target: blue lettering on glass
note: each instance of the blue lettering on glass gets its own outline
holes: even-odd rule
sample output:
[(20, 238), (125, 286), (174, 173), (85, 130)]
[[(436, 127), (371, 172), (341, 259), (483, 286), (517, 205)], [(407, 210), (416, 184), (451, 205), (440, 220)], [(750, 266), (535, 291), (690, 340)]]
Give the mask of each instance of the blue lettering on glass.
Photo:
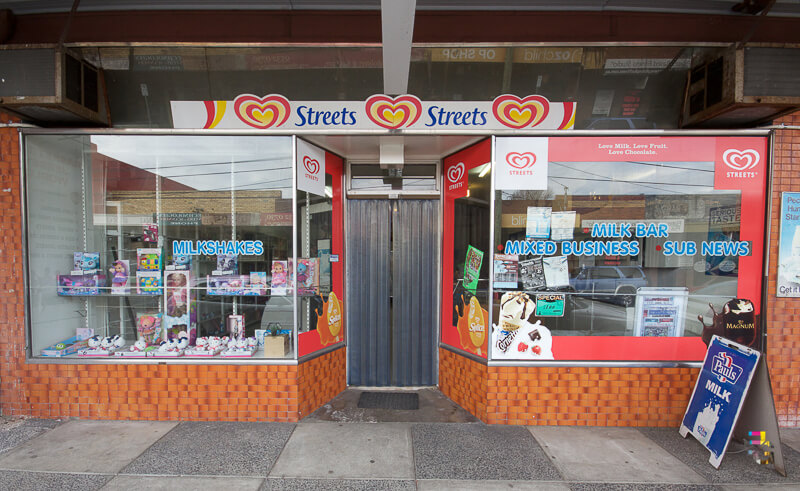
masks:
[(679, 256), (694, 256), (697, 252), (697, 246), (695, 242), (689, 241), (666, 241), (663, 245), (663, 254), (666, 256), (670, 256), (674, 255)]
[(195, 241), (184, 240), (182, 241), (173, 241), (172, 246), (172, 250), (173, 256), (180, 255), (216, 255), (220, 254), (251, 255), (262, 255), (264, 251), (263, 246), (263, 242), (259, 240), (255, 241), (250, 240), (246, 241)]
[(750, 243), (747, 241), (719, 241), (707, 242), (703, 241), (701, 245), (701, 253), (705, 256), (746, 256), (750, 255)]

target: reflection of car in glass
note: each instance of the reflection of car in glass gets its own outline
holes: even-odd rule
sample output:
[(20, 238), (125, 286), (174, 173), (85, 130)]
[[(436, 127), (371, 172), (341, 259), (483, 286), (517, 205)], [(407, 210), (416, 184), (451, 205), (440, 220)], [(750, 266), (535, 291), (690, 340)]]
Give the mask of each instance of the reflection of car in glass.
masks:
[(641, 267), (637, 266), (584, 266), (578, 273), (575, 278), (570, 279), (570, 286), (578, 292), (584, 293), (601, 294), (594, 297), (598, 299), (604, 299), (616, 303), (621, 303), (626, 306), (632, 306), (635, 301), (635, 295), (638, 288), (648, 286), (647, 278)]

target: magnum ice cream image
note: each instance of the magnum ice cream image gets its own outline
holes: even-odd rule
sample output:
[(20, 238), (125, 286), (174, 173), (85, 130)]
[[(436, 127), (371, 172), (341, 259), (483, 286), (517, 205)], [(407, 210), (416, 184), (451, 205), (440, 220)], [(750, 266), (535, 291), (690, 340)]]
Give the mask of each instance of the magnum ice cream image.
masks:
[(535, 307), (535, 303), (525, 292), (508, 292), (503, 295), (501, 299), (500, 322), (499, 327), (503, 330), (513, 331), (519, 329), (523, 323), (527, 322), (527, 318), (533, 313)]
[(487, 353), (488, 319), (488, 313), (480, 304), (476, 296), (472, 296), (467, 304), (465, 304), (462, 315), (458, 318), (457, 328), (462, 348), (468, 351), (485, 357)]
[(529, 323), (528, 319), (534, 311), (536, 304), (525, 292), (507, 292), (501, 298), (499, 323), (493, 327), (493, 334), (492, 357), (499, 359), (554, 359), (552, 351), (552, 336), (550, 330), (539, 321), (534, 324)]
[(755, 349), (761, 350), (761, 340), (758, 315), (756, 315), (753, 303), (746, 299), (733, 299), (724, 304), (722, 311), (718, 313), (714, 308), (713, 304), (709, 304), (713, 315), (712, 324), (707, 326), (702, 315), (698, 315), (698, 319), (703, 325), (702, 340), (707, 346), (714, 334)]

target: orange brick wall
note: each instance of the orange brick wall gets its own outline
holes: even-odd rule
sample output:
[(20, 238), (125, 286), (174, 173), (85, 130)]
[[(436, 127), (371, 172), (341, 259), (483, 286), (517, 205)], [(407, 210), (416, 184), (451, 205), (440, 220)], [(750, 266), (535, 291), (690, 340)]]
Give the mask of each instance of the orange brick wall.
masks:
[(307, 416), (341, 392), (346, 388), (346, 349), (343, 347), (299, 365), (298, 370), (298, 382), (300, 398), (299, 419)]
[(490, 367), (445, 349), (440, 349), (440, 388), (443, 393), (486, 423), (495, 424), (621, 426), (678, 426), (685, 410), (695, 383), (698, 370), (687, 368), (622, 368), (600, 367)]
[(490, 367), (488, 375), (488, 423), (538, 425), (640, 426), (656, 426), (678, 427), (694, 387), (698, 370), (687, 368), (622, 368), (600, 367)]
[(487, 421), (487, 406), (486, 399), (488, 366), (452, 352), (443, 348), (439, 348), (439, 387), (443, 394), (483, 421)]
[[(777, 285), (778, 247), (780, 227), (781, 192), (800, 192), (800, 129), (786, 129), (775, 131), (772, 206), (770, 224), (771, 243), (769, 253), (768, 291), (766, 305), (767, 339), (767, 356), (779, 422), (782, 427), (800, 427), (800, 298), (776, 298)], [(777, 121), (792, 126), (800, 126), (800, 111)]]

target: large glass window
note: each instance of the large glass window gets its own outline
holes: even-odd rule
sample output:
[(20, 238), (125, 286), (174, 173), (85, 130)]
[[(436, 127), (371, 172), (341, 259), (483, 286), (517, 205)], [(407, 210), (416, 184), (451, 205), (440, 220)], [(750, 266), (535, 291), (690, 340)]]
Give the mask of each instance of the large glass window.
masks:
[(32, 355), (77, 356), (80, 348), (85, 356), (168, 356), (292, 358), (295, 332), (291, 283), (285, 281), (293, 256), (293, 220), (292, 137), (124, 135), (108, 134), (82, 135), (29, 134), (25, 139), (30, 323)]
[[(750, 302), (731, 309), (759, 315), (766, 147), (764, 138), (618, 137), (555, 138), (497, 138), (495, 161), (497, 176), (495, 196), (495, 236), (492, 358), (501, 359), (552, 359), (686, 360), (701, 359), (705, 349), (700, 338), (721, 333), (722, 314), (727, 314), (734, 299)], [(753, 320), (740, 332), (726, 335), (741, 336), (747, 343), (758, 343)]]

